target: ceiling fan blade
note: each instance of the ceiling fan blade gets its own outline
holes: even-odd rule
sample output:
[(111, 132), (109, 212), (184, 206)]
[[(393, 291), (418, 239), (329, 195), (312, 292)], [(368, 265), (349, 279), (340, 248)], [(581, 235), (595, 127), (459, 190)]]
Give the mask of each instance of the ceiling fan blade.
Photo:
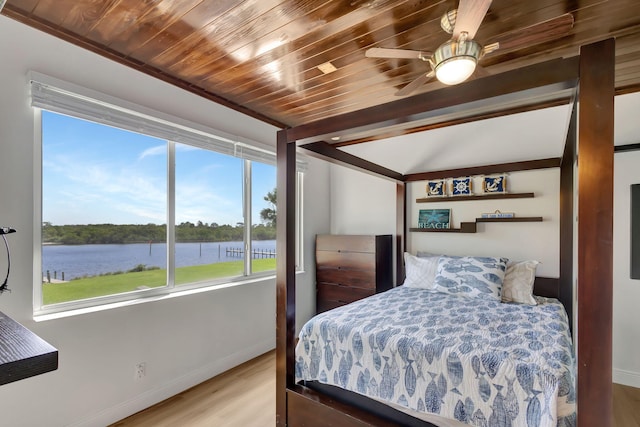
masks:
[(435, 76), (435, 72), (432, 71), (426, 74), (423, 74), (405, 86), (394, 94), (396, 96), (404, 96), (408, 95), (431, 79), (431, 78)]
[(468, 33), (467, 39), (473, 39), (493, 0), (459, 0), (459, 4), (453, 33), (454, 40), (457, 40), (462, 32)]
[(567, 35), (573, 27), (574, 19), (572, 13), (567, 13), (551, 19), (523, 28), (511, 31), (500, 36), (494, 40), (499, 43), (499, 51), (504, 51), (522, 48), (541, 43), (554, 40)]
[(421, 59), (425, 60), (432, 55), (430, 52), (426, 52), (413, 50), (400, 49), (378, 48), (369, 48), (365, 53), (365, 57), (378, 58), (396, 58), (417, 59)]

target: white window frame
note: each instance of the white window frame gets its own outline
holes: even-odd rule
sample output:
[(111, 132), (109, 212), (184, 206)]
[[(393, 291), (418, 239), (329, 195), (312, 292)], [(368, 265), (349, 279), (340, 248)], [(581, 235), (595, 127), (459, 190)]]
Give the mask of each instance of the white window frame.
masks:
[[(251, 253), (251, 161), (276, 165), (276, 156), (272, 148), (259, 143), (137, 105), (120, 99), (35, 72), (30, 72), (28, 76), (31, 86), (31, 102), (34, 112), (34, 238), (33, 244), (34, 262), (33, 278), (34, 288), (33, 296), (34, 316), (42, 316), (74, 310), (97, 307), (106, 307), (123, 301), (150, 300), (156, 297), (198, 288), (216, 287), (224, 284), (247, 281), (273, 276), (275, 272), (251, 273), (251, 256), (245, 256), (244, 275), (235, 277), (174, 286), (175, 260), (175, 143), (182, 143), (244, 159), (243, 184), (243, 204), (245, 231), (245, 253)], [(162, 287), (47, 305), (42, 303), (42, 109), (163, 139), (168, 143), (167, 234), (168, 260), (167, 265), (167, 285)], [(303, 158), (297, 162), (298, 173), (297, 198), (299, 214), (302, 210), (302, 174), (307, 165)], [(299, 221), (297, 225), (299, 248), (296, 254), (296, 265), (302, 267), (302, 214), (298, 215)]]

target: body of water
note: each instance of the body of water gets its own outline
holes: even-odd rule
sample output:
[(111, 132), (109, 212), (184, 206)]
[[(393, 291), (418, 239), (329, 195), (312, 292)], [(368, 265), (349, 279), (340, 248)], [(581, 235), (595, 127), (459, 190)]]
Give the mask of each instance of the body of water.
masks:
[[(155, 266), (166, 269), (166, 243), (143, 244), (106, 244), (84, 245), (48, 245), (42, 247), (42, 269), (45, 276), (48, 270), (53, 278), (56, 271), (59, 280), (63, 271), (66, 280), (87, 275), (91, 276), (105, 273), (130, 270), (140, 264), (150, 267)], [(227, 256), (226, 249), (243, 249), (243, 242), (208, 242), (204, 243), (176, 243), (175, 259), (176, 267), (190, 266), (240, 260), (242, 256)], [(275, 251), (276, 245), (276, 240), (253, 241), (253, 250)]]

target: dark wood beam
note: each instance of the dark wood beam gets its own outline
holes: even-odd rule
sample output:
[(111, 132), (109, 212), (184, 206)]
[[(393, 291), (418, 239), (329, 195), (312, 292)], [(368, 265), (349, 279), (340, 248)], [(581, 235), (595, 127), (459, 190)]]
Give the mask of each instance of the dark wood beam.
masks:
[(403, 182), (397, 182), (396, 201), (396, 277), (395, 286), (400, 285), (403, 281), (405, 277), (403, 259), (404, 261), (404, 253), (406, 249), (406, 235), (407, 229), (406, 224), (408, 224), (407, 215), (406, 184)]
[(484, 120), (548, 108), (565, 105), (571, 102), (571, 97), (569, 96), (563, 98), (540, 102), (533, 104), (508, 108), (459, 118), (452, 119), (410, 128), (394, 130), (386, 133), (381, 133), (365, 138), (361, 138), (345, 141), (338, 142), (332, 145), (339, 147), (349, 146), (398, 136), (405, 135), (453, 126), (478, 121)]
[(618, 95), (622, 95), (626, 94), (633, 93), (640, 91), (640, 84), (635, 84), (631, 85), (628, 85), (623, 87), (617, 88), (615, 92), (616, 96)]
[(404, 175), (361, 158), (340, 150), (324, 141), (317, 142), (301, 145), (300, 148), (303, 148), (323, 159), (334, 163), (349, 167), (354, 167), (364, 172), (369, 173), (399, 181), (404, 181)]
[(574, 244), (575, 208), (574, 204), (575, 190), (575, 169), (577, 165), (577, 151), (576, 147), (577, 139), (577, 104), (574, 102), (570, 121), (566, 137), (564, 150), (561, 162), (560, 171), (560, 203), (559, 258), (560, 262), (559, 295), (558, 299), (563, 303), (567, 312), (570, 327), (573, 333), (573, 317), (574, 253)]
[(631, 266), (630, 271), (630, 278), (635, 280), (640, 279), (640, 184), (634, 184), (630, 186), (631, 202), (631, 220), (630, 241), (631, 239), (630, 262)]
[(614, 115), (615, 41), (610, 39), (581, 48), (580, 57), (579, 107), (578, 118), (578, 241), (577, 245), (578, 257), (577, 288), (579, 305), (577, 323), (578, 369), (577, 412), (578, 426), (611, 426), (613, 421), (612, 386), (612, 325), (613, 303), (613, 197)]
[[(559, 106), (565, 105), (573, 102), (573, 95), (562, 98), (527, 105), (507, 108), (497, 111), (493, 111), (456, 119), (448, 120), (405, 129), (401, 129), (384, 133), (373, 135), (369, 137), (337, 142), (333, 145), (338, 148), (353, 145), (404, 135), (452, 126), (499, 117), (500, 117)], [(640, 85), (633, 85), (619, 88), (616, 89), (616, 96), (640, 91)], [(616, 146), (616, 152), (625, 150), (617, 150), (621, 146)]]
[(630, 144), (614, 146), (614, 152), (616, 153), (634, 151), (640, 150), (640, 143), (636, 143), (634, 144)]
[(287, 387), (294, 386), (294, 379), (295, 345), (294, 341), (295, 327), (295, 247), (296, 213), (295, 209), (296, 185), (296, 148), (294, 144), (288, 144), (284, 134), (281, 130), (278, 134), (277, 147), (277, 186), (278, 190), (277, 205), (277, 212), (278, 222), (276, 248), (278, 261), (276, 271), (276, 411), (276, 426), (283, 427), (287, 426)]
[(458, 118), (476, 115), (481, 112), (498, 111), (511, 104), (525, 105), (546, 100), (567, 98), (567, 91), (575, 86), (578, 75), (578, 56), (566, 59), (558, 59), (487, 77), (482, 79), (472, 80), (456, 86), (441, 89), (396, 101), (286, 129), (287, 141), (297, 141), (301, 144), (330, 139), (331, 137), (353, 134), (373, 134), (383, 132), (385, 128), (423, 120), (454, 114)]
[(435, 171), (411, 174), (406, 175), (406, 182), (448, 178), (462, 176), (482, 175), (538, 169), (555, 168), (560, 166), (560, 158), (548, 158), (537, 160), (514, 162), (474, 167), (463, 168)]

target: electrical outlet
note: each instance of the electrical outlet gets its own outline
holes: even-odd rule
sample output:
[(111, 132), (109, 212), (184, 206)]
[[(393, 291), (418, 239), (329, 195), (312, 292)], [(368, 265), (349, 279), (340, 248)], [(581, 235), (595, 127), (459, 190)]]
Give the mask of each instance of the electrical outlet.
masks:
[(139, 380), (145, 377), (146, 375), (146, 364), (145, 362), (141, 362), (135, 365), (134, 378), (135, 380)]

